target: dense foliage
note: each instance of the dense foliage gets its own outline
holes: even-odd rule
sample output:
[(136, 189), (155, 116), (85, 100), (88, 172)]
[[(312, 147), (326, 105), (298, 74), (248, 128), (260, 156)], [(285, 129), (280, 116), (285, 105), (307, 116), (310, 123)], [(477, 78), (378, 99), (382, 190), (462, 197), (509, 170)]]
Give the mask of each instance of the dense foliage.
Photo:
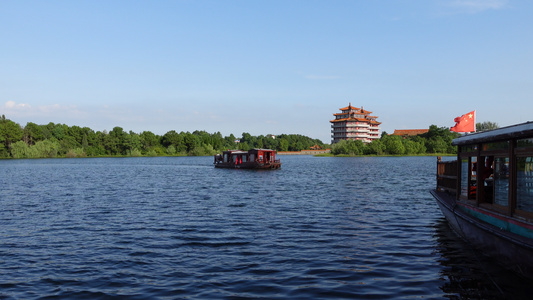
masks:
[(243, 133), (241, 138), (237, 138), (232, 134), (224, 138), (220, 132), (210, 134), (204, 131), (184, 132), (169, 131), (162, 136), (157, 135), (149, 131), (144, 131), (140, 134), (131, 131), (127, 132), (120, 127), (115, 127), (109, 132), (95, 131), (87, 127), (72, 126), (50, 123), (46, 125), (39, 125), (29, 122), (24, 127), (2, 116), (0, 120), (0, 158), (26, 158), (59, 157), (114, 156), (150, 156), (173, 155), (212, 155), (227, 149), (235, 149), (268, 148), (283, 151), (298, 151), (309, 148), (317, 144), (322, 147), (326, 146), (319, 140), (300, 135), (284, 134), (275, 137), (269, 136), (252, 136), (247, 133)]
[(389, 135), (384, 132), (380, 139), (375, 140), (369, 144), (365, 144), (357, 140), (343, 140), (331, 146), (331, 153), (335, 155), (405, 155), (428, 154), (440, 153), (443, 154), (451, 154), (456, 153), (456, 148), (450, 144), (452, 140), (460, 135), (452, 132), (446, 127), (438, 127), (435, 125), (431, 125), (427, 133), (415, 136), (404, 137), (393, 135)]
[[(224, 137), (220, 132), (210, 134), (204, 131), (184, 132), (170, 131), (161, 136), (148, 131), (137, 133), (131, 131), (127, 132), (120, 127), (113, 128), (110, 132), (105, 131), (95, 131), (87, 127), (72, 126), (50, 123), (46, 125), (40, 125), (30, 122), (23, 127), (3, 116), (0, 119), (0, 158), (80, 157), (95, 156), (134, 156), (191, 155), (195, 156), (212, 155), (227, 149), (239, 149), (246, 150), (254, 148), (267, 148), (282, 151), (300, 151), (317, 145), (323, 148), (328, 147), (319, 140), (296, 134), (284, 134), (274, 137), (267, 135), (253, 136), (248, 133), (244, 132), (241, 137), (236, 137), (232, 134)], [(331, 146), (331, 153), (335, 155), (408, 155), (442, 153), (456, 154), (456, 148), (451, 145), (451, 140), (460, 135), (446, 128), (431, 125), (427, 133), (416, 136), (402, 137), (383, 133), (380, 139), (366, 145), (360, 141), (341, 141)], [(497, 124), (485, 123), (481, 127), (497, 127)]]
[(499, 126), (497, 123), (493, 122), (490, 122), (486, 121), (488, 122), (476, 123), (476, 130), (477, 132), (484, 131), (493, 130), (499, 128)]

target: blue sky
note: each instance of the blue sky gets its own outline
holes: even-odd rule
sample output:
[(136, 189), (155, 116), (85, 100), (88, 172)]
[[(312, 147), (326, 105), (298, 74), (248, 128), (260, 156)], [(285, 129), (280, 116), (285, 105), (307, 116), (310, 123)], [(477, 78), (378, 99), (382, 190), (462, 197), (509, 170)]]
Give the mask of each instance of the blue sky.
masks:
[(117, 126), (140, 133), (146, 129), (160, 135), (172, 130), (181, 131), (204, 130), (211, 133), (219, 131), (223, 134), (302, 134), (330, 143), (330, 121), (340, 108), (349, 104), (369, 110), (379, 117), (382, 130), (391, 133), (396, 129), (426, 129), (432, 124), (449, 127), (454, 125), (453, 118), (476, 109), (478, 122), (491, 121), (503, 126), (533, 120), (533, 1), (503, 0), (398, 0), (383, 1), (351, 0), (228, 1), (176, 0), (172, 1), (0, 1), (0, 114), (24, 126), (29, 121), (39, 124), (62, 123), (108, 131)]

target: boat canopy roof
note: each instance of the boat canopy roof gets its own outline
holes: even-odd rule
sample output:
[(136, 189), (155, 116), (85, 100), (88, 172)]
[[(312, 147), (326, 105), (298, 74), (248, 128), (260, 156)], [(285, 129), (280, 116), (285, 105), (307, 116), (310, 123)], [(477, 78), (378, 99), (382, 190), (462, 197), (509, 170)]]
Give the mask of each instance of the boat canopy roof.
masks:
[(464, 136), (457, 138), (452, 141), (452, 145), (467, 145), (486, 142), (490, 142), (507, 140), (514, 139), (533, 137), (533, 120), (528, 122), (519, 124), (488, 131), (464, 135)]
[(269, 149), (259, 149), (255, 148), (247, 151), (243, 150), (229, 150), (223, 151), (224, 153), (239, 154), (243, 154), (254, 153), (259, 151), (268, 152), (275, 152), (275, 150)]
[(223, 151), (224, 153), (239, 154), (247, 154), (248, 152), (249, 151), (237, 150), (226, 150), (228, 151)]

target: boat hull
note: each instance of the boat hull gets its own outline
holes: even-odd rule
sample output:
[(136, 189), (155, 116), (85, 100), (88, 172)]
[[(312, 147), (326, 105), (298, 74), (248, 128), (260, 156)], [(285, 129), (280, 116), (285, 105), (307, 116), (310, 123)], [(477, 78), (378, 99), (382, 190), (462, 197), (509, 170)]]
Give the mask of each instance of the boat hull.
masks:
[(279, 162), (265, 163), (249, 162), (237, 164), (230, 162), (226, 163), (216, 163), (215, 166), (217, 168), (238, 169), (260, 169), (271, 170), (278, 169), (281, 167), (281, 163)]
[(252, 149), (247, 151), (241, 150), (229, 150), (225, 151), (221, 154), (216, 154), (214, 157), (214, 164), (216, 168), (239, 169), (268, 169), (272, 170), (281, 168), (281, 163), (279, 159), (276, 159), (276, 151), (269, 149)]
[[(473, 216), (469, 212), (469, 208), (463, 204), (460, 204), (455, 201), (454, 197), (444, 192), (433, 191), (431, 192), (450, 226), (458, 235), (474, 246), (482, 254), (494, 258), (505, 267), (513, 270), (525, 276), (533, 279), (533, 243), (531, 239), (502, 229)], [(483, 213), (480, 209), (476, 213)]]

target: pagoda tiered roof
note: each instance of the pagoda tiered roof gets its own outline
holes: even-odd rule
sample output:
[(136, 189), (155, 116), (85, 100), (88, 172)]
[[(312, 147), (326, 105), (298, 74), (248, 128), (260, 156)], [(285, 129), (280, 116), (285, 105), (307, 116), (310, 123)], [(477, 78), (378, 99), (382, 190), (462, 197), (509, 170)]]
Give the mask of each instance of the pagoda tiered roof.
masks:
[(378, 125), (382, 124), (376, 120), (378, 116), (373, 116), (371, 111), (364, 110), (363, 106), (359, 108), (352, 106), (350, 102), (347, 107), (340, 108), (341, 112), (333, 114), (335, 119), (330, 121), (332, 128), (332, 142), (335, 143), (341, 140), (361, 140), (367, 143), (377, 138), (377, 133), (380, 129)]
[(350, 114), (350, 115), (355, 114), (360, 114), (365, 115), (365, 116), (370, 114), (371, 113), (373, 112), (367, 111), (362, 112), (358, 111), (360, 112), (354, 111), (350, 112), (348, 112), (338, 113), (332, 114), (335, 116), (339, 115), (343, 115)]
[[(360, 113), (364, 114), (368, 114), (372, 113), (371, 111), (367, 111), (362, 108), (364, 107), (359, 108), (352, 106), (350, 102), (349, 105), (349, 106), (342, 108), (338, 109), (342, 111), (353, 110), (358, 111)], [(339, 113), (342, 114), (344, 114), (343, 113)], [(343, 112), (345, 113), (347, 112)]]
[(351, 121), (357, 121), (369, 123), (374, 124), (380, 124), (382, 123), (374, 120), (362, 118), (342, 118), (344, 119), (339, 119), (331, 120), (330, 122), (334, 123), (338, 122)]

